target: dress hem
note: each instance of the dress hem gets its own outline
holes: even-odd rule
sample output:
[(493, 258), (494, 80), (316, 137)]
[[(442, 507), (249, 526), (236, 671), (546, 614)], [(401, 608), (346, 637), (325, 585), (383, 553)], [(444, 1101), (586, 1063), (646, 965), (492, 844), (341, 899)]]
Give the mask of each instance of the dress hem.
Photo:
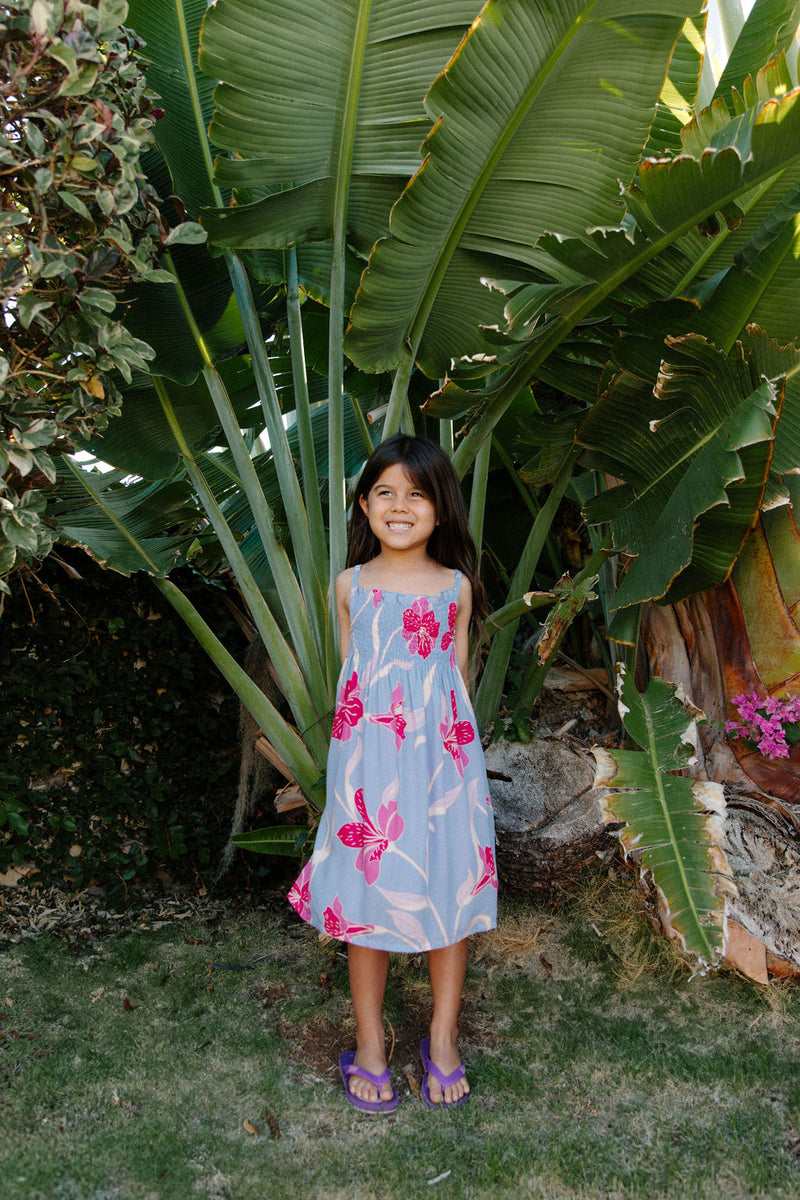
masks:
[(332, 934), (301, 915), (290, 901), (290, 906), (297, 916), (310, 928), (331, 941), (339, 942), (345, 945), (363, 946), (368, 949), (382, 950), (389, 953), (398, 954), (415, 955), (446, 948), (478, 935), (489, 932), (497, 928), (496, 920), (484, 928), (477, 929), (453, 941), (444, 942), (413, 948), (407, 947), (365, 945), (365, 941), (355, 938), (345, 938)]

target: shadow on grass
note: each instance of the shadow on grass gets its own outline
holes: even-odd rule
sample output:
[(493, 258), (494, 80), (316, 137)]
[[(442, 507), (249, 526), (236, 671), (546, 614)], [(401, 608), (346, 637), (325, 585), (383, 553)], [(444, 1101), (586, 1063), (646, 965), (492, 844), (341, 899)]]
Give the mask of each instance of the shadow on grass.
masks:
[(211, 920), (144, 921), (123, 933), (30, 936), (0, 954), (0, 1168), (3, 1200), (295, 1200), (409, 1200), (424, 1196), (532, 1200), (582, 1200), (792, 1198), (800, 1195), (800, 1003), (796, 992), (780, 986), (762, 990), (730, 974), (691, 980), (673, 949), (650, 933), (628, 879), (603, 877), (559, 904), (541, 905), (521, 896), (502, 896), (500, 928), (474, 941), (464, 1000), (461, 1041), (473, 1088), (471, 1104), (453, 1113), (427, 1112), (416, 1097), (421, 1074), (418, 1047), (430, 1015), (424, 959), (392, 957), (387, 998), (387, 1031), (401, 1106), (390, 1118), (359, 1115), (343, 1102), (337, 1055), (353, 1043), (346, 961), (337, 943), (323, 944), (274, 893), (243, 909), (224, 908)]

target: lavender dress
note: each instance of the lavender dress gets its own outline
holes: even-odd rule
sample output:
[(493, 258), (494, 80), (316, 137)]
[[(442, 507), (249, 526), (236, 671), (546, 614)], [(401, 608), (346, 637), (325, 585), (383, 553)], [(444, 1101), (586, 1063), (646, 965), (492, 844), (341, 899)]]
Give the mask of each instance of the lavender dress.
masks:
[(289, 901), (302, 918), (334, 938), (377, 949), (410, 953), (445, 947), (496, 925), (497, 885), (494, 852), (494, 826), (483, 755), (468, 694), (456, 662), (454, 632), (460, 571), (452, 588), (431, 596), (363, 589), (358, 582), (360, 567), (355, 567), (350, 602), (351, 634), (349, 651), (340, 675), (327, 772), (327, 800), (312, 857), (289, 892)]

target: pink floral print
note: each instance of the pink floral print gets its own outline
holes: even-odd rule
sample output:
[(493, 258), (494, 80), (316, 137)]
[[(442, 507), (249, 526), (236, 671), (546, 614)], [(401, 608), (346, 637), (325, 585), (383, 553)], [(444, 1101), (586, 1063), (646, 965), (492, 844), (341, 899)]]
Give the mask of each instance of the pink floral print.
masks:
[(462, 747), (474, 741), (475, 732), (470, 722), (466, 720), (458, 720), (455, 691), (451, 689), (450, 693), (452, 713), (452, 720), (450, 724), (445, 721), (439, 723), (439, 729), (445, 749), (452, 757), (459, 774), (463, 778), (464, 768), (470, 761)]
[(357, 725), (363, 714), (363, 705), (360, 699), (360, 692), (356, 670), (345, 684), (342, 698), (333, 719), (332, 738), (346, 741), (350, 739), (353, 729)]
[(444, 651), (450, 648), (450, 660), (451, 666), (455, 667), (456, 663), (455, 640), (455, 624), (457, 612), (457, 603), (450, 602), (448, 612), (448, 630), (443, 634), (441, 642), (441, 649)]
[(383, 594), (381, 589), (372, 589), (372, 603), (374, 608), (378, 608), (382, 602)]
[(324, 930), (329, 936), (341, 939), (349, 942), (353, 937), (370, 933), (374, 930), (374, 925), (360, 925), (352, 923), (343, 916), (343, 909), (341, 901), (337, 893), (332, 905), (324, 910), (323, 916)]
[(397, 802), (393, 800), (380, 806), (377, 815), (377, 828), (368, 815), (363, 796), (363, 789), (358, 789), (354, 796), (356, 808), (362, 819), (360, 823), (346, 823), (337, 832), (337, 836), (344, 845), (359, 849), (355, 862), (355, 869), (363, 872), (366, 884), (373, 885), (379, 877), (381, 857), (391, 842), (396, 842), (404, 831), (404, 822), (397, 810)]
[(433, 612), (430, 608), (428, 598), (423, 596), (416, 599), (411, 607), (405, 610), (403, 614), (403, 626), (402, 635), (406, 641), (411, 654), (417, 654), (424, 659), (429, 656), (438, 637), (440, 625), (436, 620)]
[(490, 885), (497, 890), (498, 886), (497, 875), (493, 851), (489, 845), (485, 847), (478, 847), (478, 852), (483, 868), (482, 872), (476, 884), (472, 889), (471, 894), (473, 896), (477, 894), (488, 885)]
[(389, 711), (383, 714), (368, 714), (367, 718), (370, 722), (386, 726), (393, 731), (395, 739), (395, 747), (399, 752), (405, 735), (407, 722), (402, 714), (402, 685), (398, 683), (392, 691), (392, 701)]
[(306, 864), (288, 894), (289, 903), (303, 920), (308, 921), (311, 915), (310, 902), (310, 862)]

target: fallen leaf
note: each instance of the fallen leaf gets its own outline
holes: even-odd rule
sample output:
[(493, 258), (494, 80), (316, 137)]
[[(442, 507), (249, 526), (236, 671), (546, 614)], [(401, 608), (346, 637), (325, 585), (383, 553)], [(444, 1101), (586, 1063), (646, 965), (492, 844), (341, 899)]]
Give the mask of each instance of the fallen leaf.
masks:
[(269, 1126), (271, 1136), (275, 1139), (280, 1138), (281, 1132), (277, 1120), (271, 1112), (267, 1111), (265, 1114), (265, 1119)]
[(421, 1096), (421, 1084), (412, 1073), (408, 1072), (406, 1074), (406, 1078), (410, 1093), (414, 1098), (419, 1099)]
[(243, 1120), (243, 1126), (246, 1132), (252, 1135), (261, 1135), (262, 1131), (260, 1128), (248, 1119)]
[(131, 1002), (127, 996), (123, 998), (123, 1007), (125, 1011), (133, 1011), (140, 1006), (134, 1006)]
[(540, 954), (539, 958), (545, 972), (546, 978), (549, 978), (552, 974), (553, 970), (553, 966), (546, 958), (544, 954)]

